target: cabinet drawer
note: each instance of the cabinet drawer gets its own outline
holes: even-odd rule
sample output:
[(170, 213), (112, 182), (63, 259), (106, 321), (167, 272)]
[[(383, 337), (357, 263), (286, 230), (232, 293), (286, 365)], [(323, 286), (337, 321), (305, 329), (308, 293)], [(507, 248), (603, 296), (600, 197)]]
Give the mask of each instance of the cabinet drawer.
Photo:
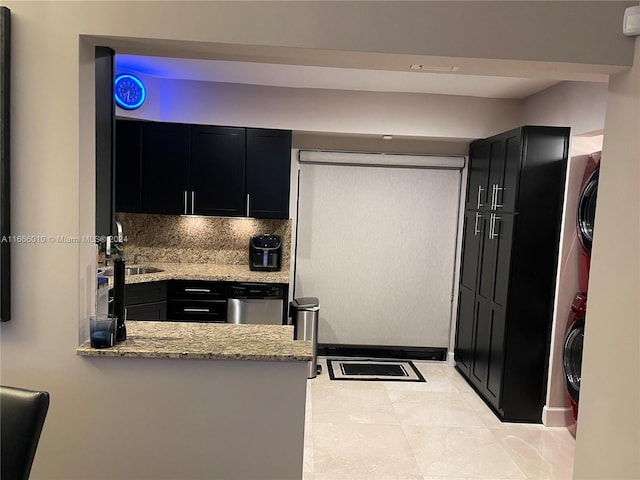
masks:
[(133, 305), (152, 302), (161, 302), (167, 300), (167, 283), (163, 281), (161, 282), (153, 282), (134, 284), (129, 284), (125, 285), (125, 306)]
[(226, 283), (222, 282), (194, 281), (189, 281), (177, 280), (169, 282), (168, 291), (168, 298), (171, 300), (180, 299), (203, 300), (226, 300)]
[(168, 303), (167, 319), (175, 321), (215, 322), (226, 322), (227, 301), (223, 300), (171, 300)]
[(126, 307), (126, 316), (127, 320), (131, 320), (138, 321), (142, 320), (153, 321), (167, 321), (167, 304), (166, 300), (161, 302), (157, 302), (134, 305)]

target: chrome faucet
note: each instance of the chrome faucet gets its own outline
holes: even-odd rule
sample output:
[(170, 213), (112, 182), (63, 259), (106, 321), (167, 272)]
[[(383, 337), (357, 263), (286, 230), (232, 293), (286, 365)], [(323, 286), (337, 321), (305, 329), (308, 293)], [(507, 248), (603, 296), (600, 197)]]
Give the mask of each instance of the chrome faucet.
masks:
[(119, 242), (120, 244), (123, 240), (123, 229), (122, 225), (119, 221), (115, 221), (116, 228), (117, 234), (115, 241)]
[(121, 245), (123, 241), (123, 229), (122, 225), (119, 221), (115, 221), (116, 231), (116, 236), (111, 236), (107, 237), (107, 242), (105, 252), (105, 264), (109, 265), (113, 259), (112, 258), (112, 249), (114, 243), (120, 245), (120, 248), (116, 249), (118, 255), (121, 255)]

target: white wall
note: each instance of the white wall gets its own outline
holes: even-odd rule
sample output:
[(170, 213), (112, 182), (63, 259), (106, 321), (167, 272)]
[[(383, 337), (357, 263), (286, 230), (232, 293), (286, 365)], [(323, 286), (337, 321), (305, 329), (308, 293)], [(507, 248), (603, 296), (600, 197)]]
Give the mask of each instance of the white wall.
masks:
[[(602, 65), (628, 63), (633, 45), (619, 34), (622, 9), (629, 3), (589, 2), (568, 5), (563, 2), (495, 2), (490, 5), (496, 15), (487, 17), (486, 2), (468, 2), (464, 15), (457, 14), (462, 2), (372, 2), (363, 17), (361, 5), (344, 2), (284, 2), (276, 6), (267, 2), (163, 2), (161, 7), (155, 2), (29, 2), (6, 0), (2, 3), (12, 9), (12, 217), (14, 234), (76, 235), (93, 233), (93, 191), (92, 164), (94, 155), (91, 56), (91, 42), (125, 45), (139, 53), (168, 45), (160, 39), (174, 40), (173, 53), (220, 48), (236, 43), (266, 56), (274, 46), (291, 52), (302, 46), (319, 56), (365, 59), (380, 51), (386, 60), (430, 60), (422, 55), (457, 55), (470, 66), (474, 58), (478, 68), (524, 69), (535, 76), (543, 73), (578, 75), (602, 72)], [(13, 249), (13, 321), (2, 325), (1, 382), (50, 390), (52, 402), (31, 478), (98, 478), (84, 452), (130, 440), (131, 449), (121, 465), (122, 471), (138, 471), (143, 462), (135, 455), (138, 444), (150, 449), (161, 444), (162, 432), (141, 421), (138, 412), (149, 408), (168, 387), (164, 371), (168, 362), (154, 362), (139, 369), (136, 363), (117, 358), (107, 366), (75, 356), (79, 322), (83, 320), (93, 256), (93, 245), (16, 245)], [(609, 229), (596, 234), (590, 305), (595, 334), (586, 346), (583, 403), (584, 421), (579, 428), (575, 478), (593, 478), (606, 467), (620, 478), (638, 476), (637, 459), (624, 455), (638, 449), (638, 422), (631, 408), (638, 405), (638, 331), (620, 339), (619, 332), (638, 315), (637, 243), (637, 144), (638, 120), (622, 100), (633, 99), (637, 110), (638, 67), (630, 74), (615, 80), (607, 101), (606, 149), (617, 162), (602, 172), (599, 222), (606, 224), (601, 211), (611, 216)], [(124, 397), (136, 407), (123, 409), (117, 421), (107, 417), (87, 427), (83, 419), (93, 408), (108, 411)], [(197, 390), (195, 377), (208, 377), (203, 366), (195, 367), (179, 385), (186, 396)], [(200, 445), (201, 437), (187, 435), (177, 447), (180, 456)], [(486, 62), (481, 58), (497, 57), (536, 61), (534, 63)], [(205, 392), (215, 399), (217, 386), (212, 382)], [(178, 411), (186, 405), (178, 394), (173, 404)], [(149, 389), (138, 388), (143, 376)], [(635, 224), (628, 223), (629, 212), (635, 215)], [(171, 456), (161, 458), (171, 467)], [(620, 411), (609, 416), (609, 407)]]
[(467, 139), (481, 138), (511, 128), (520, 122), (521, 105), (519, 100), (512, 100), (424, 94), (369, 92), (274, 87), (195, 81), (162, 79), (141, 75), (141, 79), (153, 81), (147, 89), (147, 99), (143, 107), (134, 111), (117, 110), (118, 116), (177, 122), (287, 129), (299, 131), (378, 135), (388, 134), (404, 136)]
[(523, 115), (524, 123), (531, 124), (555, 126), (571, 126), (571, 135), (575, 136), (600, 131), (604, 128), (604, 121), (607, 99), (607, 82), (598, 83), (592, 82), (567, 82), (558, 84), (525, 99), (523, 103)]
[[(571, 408), (568, 403), (562, 361), (563, 343), (571, 304), (578, 290), (578, 259), (576, 229), (576, 211), (586, 160), (586, 156), (572, 154), (568, 160), (561, 241), (554, 316), (551, 338), (547, 392), (545, 406), (543, 412), (543, 422), (549, 426), (561, 426), (571, 422)], [(588, 138), (579, 136), (602, 131), (604, 127), (608, 83), (563, 82), (527, 98), (523, 103), (523, 120), (526, 124), (570, 126), (572, 135), (571, 142), (572, 152), (578, 150), (587, 142)], [(601, 143), (593, 142), (590, 153), (601, 150)]]
[(585, 324), (585, 337), (574, 474), (574, 479), (625, 479), (640, 478), (640, 248), (640, 137), (640, 36), (635, 39), (635, 63), (631, 71), (611, 77), (609, 85), (603, 149), (598, 189), (589, 291), (589, 301)]

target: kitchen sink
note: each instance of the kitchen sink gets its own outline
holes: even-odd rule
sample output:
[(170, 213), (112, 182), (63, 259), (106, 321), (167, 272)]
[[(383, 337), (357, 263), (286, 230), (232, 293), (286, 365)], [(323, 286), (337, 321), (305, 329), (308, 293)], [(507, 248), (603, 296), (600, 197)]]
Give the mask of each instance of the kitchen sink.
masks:
[[(125, 276), (132, 275), (146, 274), (157, 273), (165, 270), (153, 267), (125, 267)], [(102, 274), (108, 276), (113, 276), (114, 272), (113, 273), (113, 268), (107, 268)]]

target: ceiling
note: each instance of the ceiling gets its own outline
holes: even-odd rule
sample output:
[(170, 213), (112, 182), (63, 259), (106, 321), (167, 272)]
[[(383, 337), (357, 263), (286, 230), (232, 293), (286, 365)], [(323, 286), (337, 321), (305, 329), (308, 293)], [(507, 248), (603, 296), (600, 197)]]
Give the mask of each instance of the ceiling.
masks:
[(407, 63), (405, 71), (367, 68), (357, 68), (243, 61), (182, 58), (124, 54), (117, 54), (116, 59), (116, 68), (131, 71), (162, 78), (285, 87), (386, 92), (400, 92), (512, 99), (523, 99), (562, 81), (558, 78), (529, 78), (455, 73), (460, 67), (452, 63), (421, 67), (418, 63)]

